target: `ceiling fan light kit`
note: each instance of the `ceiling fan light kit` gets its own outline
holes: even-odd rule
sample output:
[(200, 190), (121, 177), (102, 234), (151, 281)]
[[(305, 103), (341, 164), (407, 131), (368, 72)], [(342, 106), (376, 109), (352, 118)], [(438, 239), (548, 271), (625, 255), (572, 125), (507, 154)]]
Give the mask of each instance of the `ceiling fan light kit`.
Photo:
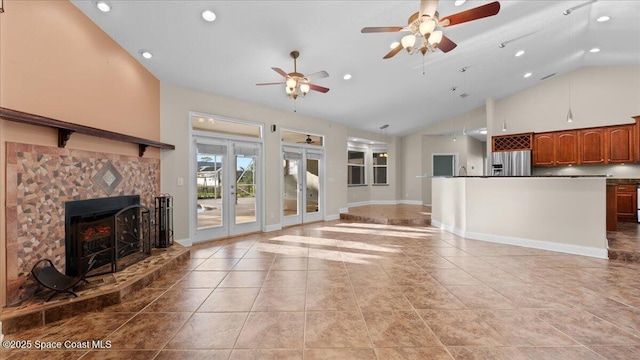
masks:
[[(408, 18), (408, 26), (366, 27), (361, 30), (361, 33), (394, 32), (409, 32), (409, 34), (402, 37), (401, 41), (388, 53), (383, 58), (388, 59), (396, 55), (400, 50), (405, 49), (409, 55), (419, 53), (424, 55), (428, 52), (434, 52), (438, 49), (445, 53), (454, 49), (458, 45), (445, 36), (439, 28), (443, 28), (491, 16), (496, 15), (500, 9), (500, 5), (497, 1), (451, 15), (441, 19), (437, 10), (438, 0), (421, 0), (420, 11), (415, 13)], [(422, 42), (417, 42), (419, 38)]]
[(272, 67), (273, 70), (285, 78), (285, 82), (269, 83), (258, 83), (257, 86), (268, 85), (276, 85), (285, 84), (285, 92), (288, 97), (295, 100), (299, 97), (304, 97), (312, 90), (324, 93), (328, 92), (329, 88), (316, 85), (311, 83), (311, 79), (318, 79), (328, 77), (329, 75), (326, 71), (322, 71), (305, 76), (304, 74), (297, 72), (297, 59), (299, 56), (299, 52), (294, 50), (290, 54), (294, 61), (294, 71), (289, 73), (284, 72), (281, 68)]

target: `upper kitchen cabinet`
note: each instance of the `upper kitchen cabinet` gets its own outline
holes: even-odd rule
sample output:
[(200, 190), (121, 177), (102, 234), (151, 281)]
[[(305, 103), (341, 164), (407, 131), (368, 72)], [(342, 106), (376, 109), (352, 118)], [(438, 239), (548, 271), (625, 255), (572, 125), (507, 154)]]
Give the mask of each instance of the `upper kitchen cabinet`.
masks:
[(539, 166), (572, 165), (578, 164), (578, 137), (576, 131), (563, 131), (559, 132), (539, 133), (534, 134), (533, 159), (533, 166)]
[(576, 131), (565, 131), (561, 132), (554, 132), (556, 147), (556, 165), (575, 165), (579, 163), (578, 148), (578, 136)]
[(605, 138), (605, 128), (594, 128), (592, 129), (586, 129), (578, 131), (580, 163), (585, 165), (594, 164), (605, 164), (605, 153), (606, 149)]
[(630, 163), (634, 161), (634, 125), (622, 125), (620, 126), (610, 127), (606, 128), (607, 154), (607, 163)]
[(533, 166), (551, 166), (556, 165), (556, 143), (554, 133), (535, 133), (533, 137)]
[(583, 129), (578, 131), (580, 164), (586, 165), (599, 164), (630, 163), (634, 161), (634, 125), (621, 125), (612, 127)]

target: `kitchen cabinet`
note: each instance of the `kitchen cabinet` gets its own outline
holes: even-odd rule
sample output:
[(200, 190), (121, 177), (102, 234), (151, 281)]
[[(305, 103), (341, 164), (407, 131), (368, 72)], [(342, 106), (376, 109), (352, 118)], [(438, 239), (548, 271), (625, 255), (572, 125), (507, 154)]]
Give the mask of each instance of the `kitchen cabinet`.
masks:
[(617, 231), (617, 202), (616, 185), (611, 184), (607, 184), (606, 189), (606, 231)]
[(605, 138), (605, 128), (594, 128), (592, 129), (585, 129), (578, 131), (579, 149), (579, 157), (580, 163), (586, 165), (601, 164), (605, 164), (605, 153), (606, 149)]
[(533, 166), (593, 165), (602, 164), (609, 164), (632, 163), (638, 159), (635, 154), (640, 149), (636, 149), (640, 139), (636, 139), (636, 125), (630, 124), (605, 127), (538, 133), (533, 134)]
[(616, 185), (616, 201), (617, 217), (618, 221), (625, 222), (637, 222), (637, 186), (631, 185)]
[(561, 132), (554, 132), (554, 138), (556, 150), (556, 165), (575, 165), (579, 163), (578, 148), (578, 137), (576, 131), (565, 131)]
[(554, 137), (554, 133), (535, 133), (533, 139), (533, 166), (552, 166), (556, 163), (555, 159), (556, 147), (556, 143)]
[(533, 165), (537, 166), (574, 165), (579, 163), (578, 148), (578, 136), (576, 131), (563, 131), (561, 132), (539, 133), (534, 134), (533, 159)]
[(624, 125), (620, 126), (610, 127), (606, 128), (607, 154), (607, 163), (630, 163), (634, 161), (634, 143), (633, 138), (634, 130), (633, 125)]

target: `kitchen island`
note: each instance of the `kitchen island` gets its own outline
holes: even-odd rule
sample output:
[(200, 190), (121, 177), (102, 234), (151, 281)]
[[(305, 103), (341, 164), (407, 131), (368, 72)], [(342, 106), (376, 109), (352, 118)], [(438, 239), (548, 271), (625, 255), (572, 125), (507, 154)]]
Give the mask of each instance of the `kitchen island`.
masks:
[(597, 176), (574, 176), (570, 177), (550, 176), (534, 177), (446, 177), (432, 179), (432, 225), (466, 238), (588, 256), (607, 259), (606, 218), (606, 178)]

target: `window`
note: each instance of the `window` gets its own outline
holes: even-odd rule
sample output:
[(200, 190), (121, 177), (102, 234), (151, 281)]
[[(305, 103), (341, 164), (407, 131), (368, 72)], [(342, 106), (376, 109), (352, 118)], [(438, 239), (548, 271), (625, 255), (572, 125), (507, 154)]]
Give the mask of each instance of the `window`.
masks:
[(457, 154), (432, 154), (432, 172), (433, 176), (455, 176), (455, 167), (457, 160)]
[(388, 154), (386, 150), (373, 150), (373, 157), (372, 161), (373, 169), (373, 185), (388, 185), (387, 172), (388, 158)]
[(348, 150), (348, 185), (366, 185), (365, 172), (365, 150)]

